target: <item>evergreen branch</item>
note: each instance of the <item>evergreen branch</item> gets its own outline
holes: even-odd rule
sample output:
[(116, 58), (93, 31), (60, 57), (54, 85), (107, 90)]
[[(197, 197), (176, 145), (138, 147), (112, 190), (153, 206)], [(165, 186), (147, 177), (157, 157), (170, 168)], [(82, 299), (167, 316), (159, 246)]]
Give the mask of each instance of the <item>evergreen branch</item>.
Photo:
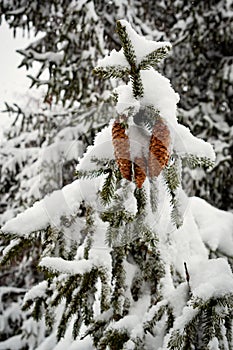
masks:
[(125, 251), (124, 247), (114, 247), (111, 253), (112, 259), (112, 273), (114, 284), (114, 288), (113, 290), (111, 303), (113, 308), (113, 317), (115, 321), (119, 320), (123, 315), (123, 300), (125, 300), (125, 297), (124, 292), (126, 288), (125, 282), (126, 276), (125, 268), (123, 263), (125, 258)]
[(229, 349), (230, 349), (232, 345), (233, 347), (233, 314), (232, 309), (229, 314), (229, 315), (226, 316), (224, 321), (226, 330), (226, 337), (229, 345)]
[(45, 323), (47, 328), (49, 332), (52, 332), (54, 324), (56, 319), (55, 317), (54, 310), (53, 310), (46, 305), (45, 316)]
[(136, 99), (139, 98), (143, 97), (144, 91), (142, 80), (139, 71), (135, 72), (131, 72), (131, 76), (130, 79), (132, 82), (132, 86), (133, 94)]
[(133, 66), (136, 70), (136, 56), (134, 48), (126, 30), (126, 27), (122, 26), (121, 22), (117, 20), (116, 25), (116, 31), (118, 34), (122, 44), (124, 54), (131, 67), (132, 70)]
[(121, 210), (116, 212), (113, 207), (113, 210), (106, 211), (101, 214), (101, 219), (105, 222), (109, 222), (110, 226), (115, 227), (113, 228), (118, 228), (125, 223), (131, 222), (134, 220), (134, 216), (125, 211)]
[(130, 335), (128, 333), (126, 329), (108, 329), (103, 335), (98, 345), (97, 349), (103, 350), (108, 348), (114, 350), (119, 349), (123, 349), (124, 344), (130, 339)]
[(137, 201), (137, 216), (141, 216), (141, 217), (146, 215), (147, 214), (146, 211), (147, 198), (145, 190), (143, 188), (141, 189), (136, 188), (134, 192), (134, 195)]
[(114, 242), (119, 241), (118, 237), (119, 235), (119, 228), (114, 227), (110, 225), (109, 225), (106, 232), (105, 237), (105, 241), (106, 245), (110, 246), (109, 247), (113, 246)]
[(84, 259), (88, 260), (89, 256), (89, 252), (92, 246), (93, 242), (93, 236), (95, 228), (94, 227), (95, 220), (94, 219), (94, 211), (89, 205), (86, 210), (86, 222), (85, 227), (81, 230), (82, 235), (86, 237), (84, 249)]
[(76, 173), (75, 174), (78, 179), (92, 179), (100, 176), (106, 173), (106, 169), (100, 168), (101, 169), (96, 169), (87, 171), (81, 170), (76, 171)]
[(163, 176), (165, 180), (169, 193), (171, 197), (171, 200), (170, 200), (172, 208), (171, 214), (171, 218), (176, 227), (178, 228), (183, 225), (183, 220), (179, 207), (179, 202), (176, 196), (176, 191), (179, 187), (181, 183), (180, 164), (180, 159), (176, 156), (173, 163), (166, 167), (163, 172)]
[(166, 167), (165, 168), (163, 172), (163, 175), (166, 183), (170, 191), (173, 192), (180, 186), (181, 182), (180, 166), (180, 162), (178, 158), (176, 157), (174, 160), (174, 162)]
[(124, 54), (131, 68), (129, 73), (131, 77), (133, 94), (136, 99), (142, 97), (143, 97), (144, 90), (141, 77), (140, 74), (140, 68), (137, 66), (136, 57), (135, 51), (131, 41), (127, 32), (126, 27), (122, 26), (120, 21), (117, 21), (116, 30), (120, 38), (122, 45)]
[(147, 348), (146, 343), (145, 345), (145, 341), (144, 337), (145, 338), (144, 336), (143, 339), (142, 339), (138, 336), (135, 338), (130, 339), (133, 341), (134, 345), (134, 350), (146, 350)]
[(81, 312), (78, 312), (77, 317), (74, 323), (73, 328), (72, 335), (74, 340), (75, 339), (78, 337), (80, 329), (82, 325), (83, 320)]
[(103, 205), (108, 205), (111, 201), (115, 193), (116, 185), (116, 178), (114, 173), (110, 168), (108, 171), (108, 175), (105, 179), (103, 186), (100, 192), (100, 197), (102, 201)]
[(166, 312), (167, 310), (167, 304), (166, 304), (164, 305), (163, 305), (155, 312), (153, 317), (148, 321), (144, 322), (143, 326), (145, 333), (149, 332), (153, 337), (154, 335), (153, 329), (157, 323), (158, 322), (160, 321)]
[(99, 342), (104, 333), (105, 330), (109, 324), (111, 320), (112, 316), (112, 312), (104, 313), (105, 318), (104, 319), (100, 319), (96, 321), (92, 322), (94, 323), (90, 325), (86, 331), (82, 337), (81, 335), (81, 340), (88, 336), (89, 334), (92, 338), (93, 336), (93, 342), (95, 347), (97, 348)]
[(114, 66), (100, 67), (96, 67), (93, 71), (93, 73), (100, 77), (104, 79), (115, 78), (123, 78), (130, 73), (130, 69), (127, 67), (125, 67), (118, 65)]
[(205, 169), (212, 169), (215, 163), (208, 158), (206, 157), (201, 157), (189, 154), (186, 154), (182, 157), (182, 161), (184, 166), (188, 166), (189, 168), (194, 169), (197, 167), (202, 167)]
[(160, 60), (164, 59), (167, 55), (171, 48), (170, 46), (165, 46), (155, 50), (149, 54), (140, 62), (139, 67), (140, 70), (145, 70), (149, 68), (150, 68), (151, 65), (154, 69)]
[(167, 314), (166, 327), (166, 332), (168, 333), (173, 326), (174, 325), (175, 317), (173, 313), (173, 311), (171, 307), (169, 306), (167, 306), (167, 311), (166, 309)]
[(70, 303), (72, 298), (73, 291), (77, 288), (80, 281), (80, 277), (76, 275), (71, 275), (73, 276), (66, 276), (65, 281), (64, 279), (58, 282), (56, 287), (57, 293), (51, 303), (51, 306), (54, 307), (58, 306), (62, 299), (63, 298), (65, 297), (68, 303)]
[(93, 156), (92, 158), (91, 156), (91, 162), (95, 163), (97, 169), (89, 170), (90, 171), (82, 170), (76, 172), (78, 178), (94, 178), (103, 175), (107, 174), (112, 171), (115, 175), (118, 180), (119, 178), (119, 174), (120, 172), (117, 166), (116, 167), (116, 163), (115, 159), (103, 158), (100, 159)]
[(183, 218), (180, 212), (179, 206), (179, 202), (175, 196), (173, 195), (171, 199), (172, 210), (171, 213), (171, 218), (174, 224), (177, 228), (181, 227), (183, 224)]
[(38, 321), (43, 318), (44, 312), (44, 298), (40, 297), (39, 297), (35, 299), (34, 303), (34, 307), (32, 313), (32, 317), (37, 321)]
[[(193, 317), (185, 326), (183, 330), (174, 330), (171, 334), (168, 346), (169, 350), (185, 350), (191, 346), (199, 343), (203, 344), (203, 348), (207, 349), (209, 343), (215, 336), (221, 342), (223, 339), (223, 326), (225, 322), (226, 312), (228, 312), (228, 315), (232, 314), (233, 302), (233, 294), (229, 294), (222, 297), (213, 298), (213, 297), (207, 300), (204, 300), (200, 298), (196, 298), (192, 299), (190, 304), (193, 308), (198, 310)], [(197, 331), (201, 326), (202, 332)], [(229, 336), (228, 340), (231, 341), (231, 336)], [(231, 347), (231, 343), (229, 342), (229, 348)], [(231, 323), (228, 327), (231, 327)]]
[(90, 272), (86, 272), (81, 276), (77, 290), (72, 291), (72, 295), (70, 300), (66, 298), (66, 305), (58, 327), (57, 338), (60, 339), (64, 336), (69, 320), (71, 319), (73, 315), (77, 315), (76, 321), (74, 322), (73, 329), (73, 335), (77, 338), (83, 320), (87, 326), (92, 321), (93, 315), (93, 304), (95, 300), (94, 295), (96, 291), (96, 284), (98, 276), (98, 269), (94, 267)]
[(28, 250), (35, 242), (32, 240), (31, 240), (24, 238), (15, 238), (15, 244), (14, 244), (8, 248), (7, 246), (7, 250), (4, 252), (3, 250), (3, 255), (0, 261), (0, 266), (2, 266), (6, 264), (8, 262), (19, 256), (24, 252)]
[(108, 272), (105, 267), (100, 267), (99, 270), (99, 276), (101, 283), (101, 294), (100, 303), (101, 311), (102, 313), (110, 309), (111, 304), (110, 301), (111, 288), (110, 287), (108, 277)]

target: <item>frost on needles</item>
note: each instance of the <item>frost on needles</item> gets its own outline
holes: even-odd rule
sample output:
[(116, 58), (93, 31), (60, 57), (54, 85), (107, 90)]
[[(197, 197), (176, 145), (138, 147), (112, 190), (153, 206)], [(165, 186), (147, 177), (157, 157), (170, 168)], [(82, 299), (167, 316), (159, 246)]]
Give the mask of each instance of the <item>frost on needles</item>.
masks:
[[(154, 42), (138, 35), (125, 20), (117, 21), (116, 29), (123, 48), (119, 51), (113, 51), (99, 63), (94, 72), (104, 78), (122, 78), (126, 83), (118, 86), (113, 93), (116, 103), (116, 112), (108, 126), (98, 133), (93, 146), (89, 147), (77, 167), (77, 179), (72, 183), (46, 197), (24, 212), (6, 223), (2, 229), (2, 235), (14, 241), (5, 252), (3, 260), (7, 260), (17, 253), (17, 239), (34, 242), (39, 237), (43, 248), (39, 266), (48, 278), (24, 294), (24, 309), (29, 310), (28, 323), (33, 315), (40, 333), (40, 345), (32, 347), (32, 338), (26, 336), (28, 329), (24, 323), (17, 337), (22, 343), (21, 349), (26, 346), (32, 349), (103, 349), (141, 349), (155, 350), (218, 349), (230, 350), (232, 346), (233, 277), (232, 272), (233, 230), (233, 215), (214, 208), (199, 198), (187, 198), (181, 186), (183, 164), (193, 167), (202, 166), (208, 169), (213, 165), (215, 155), (211, 145), (193, 136), (187, 128), (177, 122), (176, 107), (180, 97), (173, 90), (169, 81), (158, 72), (159, 61), (167, 55), (171, 48), (169, 43)], [(13, 340), (9, 339), (0, 343), (0, 349), (12, 348)]]

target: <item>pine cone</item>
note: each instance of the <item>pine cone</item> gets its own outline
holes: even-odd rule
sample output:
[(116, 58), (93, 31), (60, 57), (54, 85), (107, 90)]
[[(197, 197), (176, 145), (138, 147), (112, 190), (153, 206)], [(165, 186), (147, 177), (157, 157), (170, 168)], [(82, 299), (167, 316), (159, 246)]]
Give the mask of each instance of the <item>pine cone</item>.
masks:
[(134, 175), (136, 184), (138, 188), (141, 188), (145, 180), (146, 176), (146, 170), (147, 164), (145, 158), (135, 157), (134, 162)]
[(116, 160), (117, 163), (120, 171), (123, 177), (130, 181), (132, 180), (132, 163), (130, 159), (130, 146), (129, 139), (125, 132), (125, 127), (120, 122), (116, 121), (115, 121), (112, 128), (112, 139), (114, 148), (114, 152)]
[(164, 167), (168, 164), (169, 156), (170, 134), (169, 130), (167, 126), (163, 121), (162, 119), (158, 119), (154, 125), (151, 138), (150, 140), (149, 151), (148, 167), (149, 173), (149, 177), (151, 177), (158, 176)]

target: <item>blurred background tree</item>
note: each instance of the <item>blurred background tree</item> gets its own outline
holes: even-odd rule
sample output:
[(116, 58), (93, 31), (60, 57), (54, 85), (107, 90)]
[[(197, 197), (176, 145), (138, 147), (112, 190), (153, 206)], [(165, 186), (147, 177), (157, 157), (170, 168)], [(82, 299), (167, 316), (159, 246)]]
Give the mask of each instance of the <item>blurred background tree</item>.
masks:
[[(233, 197), (232, 152), (233, 148), (232, 85), (233, 76), (232, 67), (232, 49), (233, 11), (232, 4), (228, 0), (204, 1), (198, 0), (189, 2), (185, 0), (143, 1), (136, 0), (108, 1), (91, 0), (81, 1), (42, 1), (18, 0), (10, 1), (0, 0), (0, 16), (7, 21), (15, 36), (19, 27), (25, 31), (43, 34), (27, 47), (18, 51), (22, 54), (22, 66), (29, 68), (36, 62), (41, 66), (36, 74), (30, 77), (32, 87), (45, 87), (45, 93), (35, 99), (29, 96), (25, 97), (32, 103), (17, 102), (14, 106), (7, 104), (5, 110), (13, 115), (13, 123), (6, 132), (0, 160), (1, 178), (1, 224), (46, 194), (62, 187), (73, 180), (75, 166), (86, 147), (91, 143), (96, 132), (109, 121), (113, 114), (112, 105), (108, 91), (115, 82), (101, 81), (92, 74), (93, 68), (97, 65), (97, 61), (113, 48), (120, 48), (119, 40), (115, 32), (115, 23), (117, 19), (126, 18), (138, 32), (153, 40), (169, 40), (173, 45), (172, 53), (159, 67), (171, 81), (176, 91), (183, 95), (179, 107), (179, 119), (190, 128), (195, 136), (201, 137), (213, 144), (217, 155), (215, 167), (206, 175), (200, 170), (184, 170), (184, 186), (188, 194), (200, 196), (221, 209), (231, 210)], [(4, 271), (1, 277), (2, 284), (11, 284), (13, 288), (23, 288), (33, 284), (41, 277), (34, 271), (29, 279), (26, 269), (31, 270), (30, 266), (34, 266), (39, 253), (36, 249), (34, 258), (27, 254), (21, 253), (20, 257), (23, 263), (9, 272)], [(3, 339), (8, 337), (18, 326), (17, 321), (14, 327), (7, 327), (3, 332)], [(21, 298), (18, 290), (12, 289), (16, 299)], [(11, 278), (12, 274), (20, 276), (20, 284), (17, 278)], [(3, 250), (8, 242), (4, 242), (2, 248)], [(81, 208), (79, 215), (83, 215)]]
[[(40, 68), (36, 76), (30, 76), (33, 86), (46, 86), (46, 101), (59, 102), (68, 107), (80, 103), (79, 112), (88, 108), (93, 125), (88, 124), (89, 132), (91, 128), (104, 123), (108, 120), (109, 104), (98, 102), (106, 100), (106, 92), (109, 88), (109, 82), (98, 82), (92, 71), (98, 59), (114, 47), (119, 47), (119, 41), (114, 31), (115, 21), (120, 18), (126, 18), (142, 34), (155, 40), (170, 40), (173, 45), (173, 52), (161, 68), (171, 80), (174, 87), (183, 97), (180, 106), (180, 119), (189, 126), (193, 133), (214, 144), (217, 154), (217, 161), (215, 167), (206, 178), (201, 171), (195, 171), (191, 176), (186, 172), (185, 185), (189, 194), (197, 194), (222, 209), (231, 209), (233, 192), (232, 183), (232, 93), (232, 31), (233, 27), (232, 12), (232, 5), (228, 0), (204, 1), (197, 0), (189, 2), (184, 0), (151, 2), (134, 0), (128, 1), (52, 1), (46, 2), (19, 0), (21, 1), (1, 1), (0, 10), (16, 36), (18, 28), (22, 28), (25, 32), (33, 30), (37, 33), (43, 33), (42, 37), (24, 49), (19, 50), (23, 57), (21, 66), (31, 67), (35, 61), (40, 63)], [(87, 134), (88, 144), (92, 141)]]

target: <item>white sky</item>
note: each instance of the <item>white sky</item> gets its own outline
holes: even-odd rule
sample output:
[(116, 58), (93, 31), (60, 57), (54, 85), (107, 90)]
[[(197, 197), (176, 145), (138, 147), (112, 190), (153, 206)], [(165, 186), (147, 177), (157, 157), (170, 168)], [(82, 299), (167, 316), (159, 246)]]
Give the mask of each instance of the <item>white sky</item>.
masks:
[(34, 38), (23, 37), (21, 32), (19, 30), (16, 38), (13, 37), (13, 33), (4, 21), (0, 27), (0, 93), (1, 91), (0, 103), (2, 103), (2, 98), (6, 95), (11, 94), (13, 90), (17, 91), (20, 87), (25, 89), (30, 84), (30, 80), (26, 76), (27, 72), (24, 68), (18, 69), (17, 67), (21, 61), (22, 56), (14, 51), (17, 49), (22, 49), (26, 47)]
[[(0, 111), (4, 109), (4, 101), (15, 102), (15, 98), (14, 97), (18, 92), (22, 93), (27, 91), (27, 89), (30, 85), (30, 79), (25, 76), (29, 73), (23, 68), (18, 69), (17, 66), (20, 64), (22, 56), (14, 51), (17, 49), (22, 49), (26, 47), (33, 39), (33, 35), (31, 34), (31, 38), (27, 38), (27, 33), (24, 38), (22, 32), (18, 31), (15, 39), (13, 36), (13, 31), (9, 29), (8, 25), (3, 21), (0, 27)], [(7, 122), (8, 118), (7, 115), (0, 112), (0, 138), (2, 129)]]

